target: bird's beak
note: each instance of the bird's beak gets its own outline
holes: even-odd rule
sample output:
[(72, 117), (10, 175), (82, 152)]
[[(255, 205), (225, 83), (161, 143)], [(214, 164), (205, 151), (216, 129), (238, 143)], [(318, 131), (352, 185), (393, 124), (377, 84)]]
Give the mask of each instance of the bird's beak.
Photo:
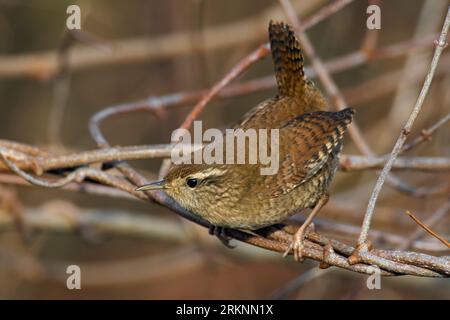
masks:
[(137, 191), (141, 191), (154, 190), (165, 189), (166, 187), (166, 182), (163, 178), (163, 180), (156, 181), (139, 187), (135, 190)]

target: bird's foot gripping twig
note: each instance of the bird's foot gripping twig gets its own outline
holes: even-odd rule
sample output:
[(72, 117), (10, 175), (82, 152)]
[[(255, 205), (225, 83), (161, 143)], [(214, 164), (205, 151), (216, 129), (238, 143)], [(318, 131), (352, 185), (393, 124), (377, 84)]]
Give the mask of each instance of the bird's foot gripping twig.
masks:
[(286, 257), (292, 250), (293, 252), (295, 261), (302, 261), (304, 260), (302, 254), (303, 249), (304, 245), (304, 240), (308, 226), (304, 223), (297, 231), (294, 235), (293, 238), (286, 251), (284, 252), (283, 257)]
[(283, 257), (286, 257), (292, 250), (293, 252), (295, 261), (303, 261), (302, 252), (304, 245), (304, 239), (307, 232), (308, 228), (313, 227), (312, 222), (313, 219), (324, 205), (327, 204), (329, 197), (327, 193), (320, 198), (307, 218), (301, 227), (297, 231), (294, 235), (293, 239), (285, 252), (284, 251)]
[(305, 239), (307, 234), (310, 232), (315, 232), (315, 227), (313, 222), (311, 222), (307, 224), (305, 223), (294, 233), (293, 238), (285, 252), (283, 253), (283, 257), (285, 257), (292, 251), (294, 256), (294, 260), (298, 262), (300, 262), (304, 261), (303, 255), (303, 251)]
[(209, 234), (212, 235), (216, 236), (221, 242), (223, 244), (228, 248), (235, 248), (235, 246), (230, 244), (230, 242), (232, 238), (226, 234), (226, 228), (224, 227), (217, 226), (211, 225), (209, 228)]

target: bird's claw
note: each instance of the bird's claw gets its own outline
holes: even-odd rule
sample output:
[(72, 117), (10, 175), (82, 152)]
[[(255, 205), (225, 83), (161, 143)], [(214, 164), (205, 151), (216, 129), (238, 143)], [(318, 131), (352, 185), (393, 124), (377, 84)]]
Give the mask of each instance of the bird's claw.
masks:
[(292, 251), (294, 256), (294, 260), (298, 262), (300, 262), (304, 260), (302, 250), (303, 252), (304, 242), (304, 233), (302, 232), (297, 232), (294, 236), (294, 238), (289, 245), (287, 249), (283, 254), (283, 257), (285, 257)]
[(226, 228), (218, 226), (213, 226), (212, 224), (209, 229), (209, 234), (212, 235), (216, 236), (221, 242), (224, 245), (228, 248), (232, 249), (236, 247), (235, 246), (230, 244), (230, 242), (232, 238), (227, 235), (226, 232)]

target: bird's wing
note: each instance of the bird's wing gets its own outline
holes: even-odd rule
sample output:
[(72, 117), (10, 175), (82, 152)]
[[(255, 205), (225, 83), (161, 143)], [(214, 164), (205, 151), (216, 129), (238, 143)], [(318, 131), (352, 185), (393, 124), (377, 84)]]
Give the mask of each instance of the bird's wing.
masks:
[(354, 111), (350, 108), (337, 112), (315, 112), (303, 114), (295, 119), (290, 121), (283, 127), (279, 130), (279, 166), (277, 174), (266, 176), (266, 185), (273, 190), (272, 196), (277, 196), (288, 193), (315, 175), (324, 165), (328, 160), (330, 155), (339, 153), (342, 144), (343, 136), (347, 126), (351, 123)]

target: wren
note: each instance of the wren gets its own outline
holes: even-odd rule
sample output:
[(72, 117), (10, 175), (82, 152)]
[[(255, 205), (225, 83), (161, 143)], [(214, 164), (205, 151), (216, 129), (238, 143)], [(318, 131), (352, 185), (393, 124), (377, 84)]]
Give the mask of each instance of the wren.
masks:
[(337, 112), (327, 112), (328, 104), (321, 92), (305, 75), (302, 51), (291, 27), (284, 23), (271, 21), (269, 25), (269, 33), (271, 52), (274, 64), (278, 90), (277, 96), (262, 102), (245, 115), (234, 127), (242, 129), (279, 129), (279, 171), (272, 175), (260, 175), (260, 164), (184, 164), (174, 165), (164, 179), (138, 188), (139, 191), (147, 190), (162, 189), (182, 206), (214, 225), (210, 231), (226, 242), (226, 228), (253, 230), (279, 223), (303, 209), (312, 208), (312, 212), (296, 233), (285, 255), (292, 251), (296, 260), (301, 259), (303, 243), (306, 229), (314, 217), (327, 202), (329, 186), (338, 166), (338, 158), (342, 148), (344, 134), (353, 117), (353, 109), (347, 108)]

